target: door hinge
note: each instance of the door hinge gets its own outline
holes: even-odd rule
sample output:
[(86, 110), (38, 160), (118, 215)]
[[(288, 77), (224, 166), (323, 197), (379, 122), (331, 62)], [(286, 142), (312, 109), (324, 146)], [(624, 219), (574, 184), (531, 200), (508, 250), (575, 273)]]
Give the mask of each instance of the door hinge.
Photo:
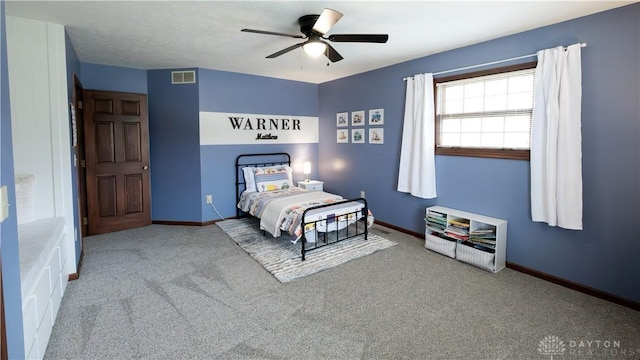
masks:
[(88, 225), (88, 220), (85, 216), (83, 219), (82, 217), (82, 225)]
[(82, 101), (78, 101), (77, 104), (77, 108), (81, 110), (83, 109), (83, 105)]
[(86, 160), (80, 160), (80, 165), (82, 168), (86, 168)]

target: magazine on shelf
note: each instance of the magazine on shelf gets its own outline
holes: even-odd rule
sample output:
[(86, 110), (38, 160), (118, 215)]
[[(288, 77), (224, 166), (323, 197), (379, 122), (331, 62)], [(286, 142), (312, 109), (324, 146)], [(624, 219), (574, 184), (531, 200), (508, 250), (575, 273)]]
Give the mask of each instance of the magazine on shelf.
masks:
[(449, 223), (456, 226), (466, 228), (468, 229), (470, 225), (469, 220), (467, 219), (463, 219), (459, 218), (457, 219), (453, 219), (449, 220)]

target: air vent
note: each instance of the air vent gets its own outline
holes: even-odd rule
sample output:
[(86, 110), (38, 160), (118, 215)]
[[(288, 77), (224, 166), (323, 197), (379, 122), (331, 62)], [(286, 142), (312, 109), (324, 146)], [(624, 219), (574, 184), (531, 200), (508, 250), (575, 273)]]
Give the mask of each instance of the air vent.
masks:
[(172, 84), (184, 84), (195, 83), (196, 81), (195, 77), (195, 73), (194, 69), (189, 71), (173, 71), (171, 72), (172, 80)]

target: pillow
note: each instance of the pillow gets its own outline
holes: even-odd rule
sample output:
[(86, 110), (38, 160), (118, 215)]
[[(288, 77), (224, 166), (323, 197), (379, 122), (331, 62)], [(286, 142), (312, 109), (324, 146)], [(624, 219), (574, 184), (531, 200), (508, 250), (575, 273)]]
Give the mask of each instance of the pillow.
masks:
[(255, 185), (258, 192), (286, 189), (293, 187), (292, 176), (292, 169), (287, 165), (279, 165), (275, 166), (258, 168), (253, 169)]
[(245, 191), (253, 192), (257, 191), (256, 188), (254, 175), (253, 171), (255, 168), (250, 167), (247, 167), (243, 168), (243, 173), (245, 181)]

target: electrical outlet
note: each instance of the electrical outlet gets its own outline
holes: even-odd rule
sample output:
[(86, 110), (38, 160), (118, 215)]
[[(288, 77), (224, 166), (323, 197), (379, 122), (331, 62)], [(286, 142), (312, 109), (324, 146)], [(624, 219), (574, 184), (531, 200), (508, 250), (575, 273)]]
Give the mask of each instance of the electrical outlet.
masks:
[(211, 204), (213, 203), (213, 199), (212, 195), (206, 195), (206, 202), (207, 204)]
[(365, 198), (365, 191), (361, 191), (360, 193), (360, 197), (363, 198)]

